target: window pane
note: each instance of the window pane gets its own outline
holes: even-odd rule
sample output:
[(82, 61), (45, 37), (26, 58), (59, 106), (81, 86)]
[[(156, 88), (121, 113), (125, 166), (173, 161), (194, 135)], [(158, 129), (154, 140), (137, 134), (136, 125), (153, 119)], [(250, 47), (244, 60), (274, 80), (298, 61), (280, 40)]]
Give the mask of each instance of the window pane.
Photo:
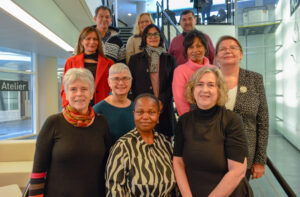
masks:
[(31, 58), (31, 54), (28, 52), (18, 51), (11, 49), (0, 47), (0, 69), (3, 69), (17, 71), (32, 71), (32, 69), (31, 62), (32, 62)]
[(62, 84), (63, 75), (64, 67), (66, 60), (65, 58), (58, 58), (58, 62), (57, 77), (58, 89), (59, 93), (58, 91), (58, 111), (61, 112), (62, 112), (62, 101), (60, 93), (61, 88)]
[(34, 78), (34, 74), (31, 73), (33, 69), (32, 70), (31, 54), (26, 52), (13, 51), (12, 49), (6, 49), (0, 47), (0, 139), (4, 139), (26, 135), (33, 133), (32, 104), (33, 93), (33, 89), (32, 87)]

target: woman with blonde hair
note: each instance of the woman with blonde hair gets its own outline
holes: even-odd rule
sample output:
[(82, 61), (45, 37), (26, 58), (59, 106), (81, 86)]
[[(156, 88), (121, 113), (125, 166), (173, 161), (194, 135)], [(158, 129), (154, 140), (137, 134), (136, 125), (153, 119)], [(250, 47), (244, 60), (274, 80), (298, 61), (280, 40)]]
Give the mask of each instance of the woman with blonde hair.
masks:
[[(92, 27), (85, 27), (81, 32), (79, 36), (76, 48), (73, 56), (67, 59), (64, 69), (64, 75), (71, 68), (85, 68), (91, 71), (95, 79), (95, 93), (91, 102), (90, 105), (93, 105), (99, 102), (108, 96), (109, 92), (109, 88), (107, 80), (108, 76), (108, 71), (110, 67), (113, 63), (113, 61), (106, 57), (104, 54), (102, 47), (100, 34), (96, 28)], [(66, 100), (66, 96), (63, 83), (61, 90), (62, 103), (63, 107), (68, 106), (68, 101)]]
[(135, 54), (139, 53), (143, 51), (143, 49), (140, 49), (140, 45), (142, 40), (142, 35), (145, 28), (146, 27), (150, 24), (154, 24), (154, 22), (152, 18), (150, 13), (142, 13), (137, 17), (133, 32), (134, 35), (133, 35), (128, 39), (126, 47), (126, 63), (128, 64), (130, 57)]
[(236, 196), (241, 197), (248, 196), (252, 196), (252, 191), (245, 177), (247, 162), (247, 142), (241, 119), (239, 115), (225, 108), (224, 105), (227, 100), (227, 87), (221, 72), (218, 68), (204, 67), (194, 73), (187, 84), (186, 92), (186, 96), (189, 103), (197, 105), (197, 109), (187, 112), (179, 118), (175, 134), (173, 158), (173, 164), (175, 175), (181, 194), (186, 197), (219, 196)]

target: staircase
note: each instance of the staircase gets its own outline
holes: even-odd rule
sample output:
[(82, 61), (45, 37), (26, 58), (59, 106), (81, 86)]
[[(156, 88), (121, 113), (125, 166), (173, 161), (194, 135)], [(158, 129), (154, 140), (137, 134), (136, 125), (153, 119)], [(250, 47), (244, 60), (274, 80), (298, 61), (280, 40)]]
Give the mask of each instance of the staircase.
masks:
[(129, 37), (132, 35), (133, 28), (131, 27), (118, 27), (120, 31), (119, 32), (119, 36), (121, 39), (124, 45), (126, 45)]

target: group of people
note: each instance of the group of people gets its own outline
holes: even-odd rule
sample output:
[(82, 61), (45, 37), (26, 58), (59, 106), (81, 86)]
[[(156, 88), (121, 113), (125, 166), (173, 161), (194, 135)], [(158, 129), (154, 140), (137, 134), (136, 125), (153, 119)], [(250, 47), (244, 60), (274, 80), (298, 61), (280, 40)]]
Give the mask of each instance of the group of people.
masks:
[[(107, 7), (101, 6), (96, 9), (95, 18), (96, 26), (84, 28), (80, 34), (74, 55), (66, 61), (61, 94), (63, 105), (63, 112), (49, 117), (44, 124), (38, 135), (29, 191), (29, 196), (34, 197), (70, 196), (74, 197), (91, 196), (147, 196), (160, 197), (181, 196), (186, 197), (197, 196), (253, 196), (251, 188), (248, 183), (249, 178), (259, 178), (263, 175), (266, 161), (266, 149), (268, 138), (268, 111), (262, 76), (257, 73), (240, 68), (239, 64), (243, 56), (243, 50), (238, 40), (231, 36), (224, 36), (219, 39), (215, 49), (208, 35), (195, 29), (196, 19), (192, 11), (188, 10), (181, 12), (180, 24), (184, 32), (174, 38), (167, 53), (159, 28), (155, 26), (149, 13), (140, 14), (137, 18), (133, 36), (129, 38), (126, 50), (116, 33), (116, 29), (111, 27), (112, 13)], [(176, 121), (173, 98), (179, 117)]]

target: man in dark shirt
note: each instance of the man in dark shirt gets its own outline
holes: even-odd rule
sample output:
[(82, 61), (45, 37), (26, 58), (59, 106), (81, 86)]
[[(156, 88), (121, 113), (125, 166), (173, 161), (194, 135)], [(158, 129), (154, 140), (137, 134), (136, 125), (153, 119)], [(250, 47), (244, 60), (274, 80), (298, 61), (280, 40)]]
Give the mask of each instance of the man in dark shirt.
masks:
[(100, 6), (96, 8), (95, 13), (94, 19), (96, 23), (96, 27), (100, 33), (102, 38), (102, 42), (104, 53), (104, 54), (115, 62), (124, 62), (125, 64), (125, 45), (124, 47), (122, 40), (118, 37), (119, 29), (110, 26), (112, 22), (112, 14), (111, 10), (107, 7), (103, 6)]

